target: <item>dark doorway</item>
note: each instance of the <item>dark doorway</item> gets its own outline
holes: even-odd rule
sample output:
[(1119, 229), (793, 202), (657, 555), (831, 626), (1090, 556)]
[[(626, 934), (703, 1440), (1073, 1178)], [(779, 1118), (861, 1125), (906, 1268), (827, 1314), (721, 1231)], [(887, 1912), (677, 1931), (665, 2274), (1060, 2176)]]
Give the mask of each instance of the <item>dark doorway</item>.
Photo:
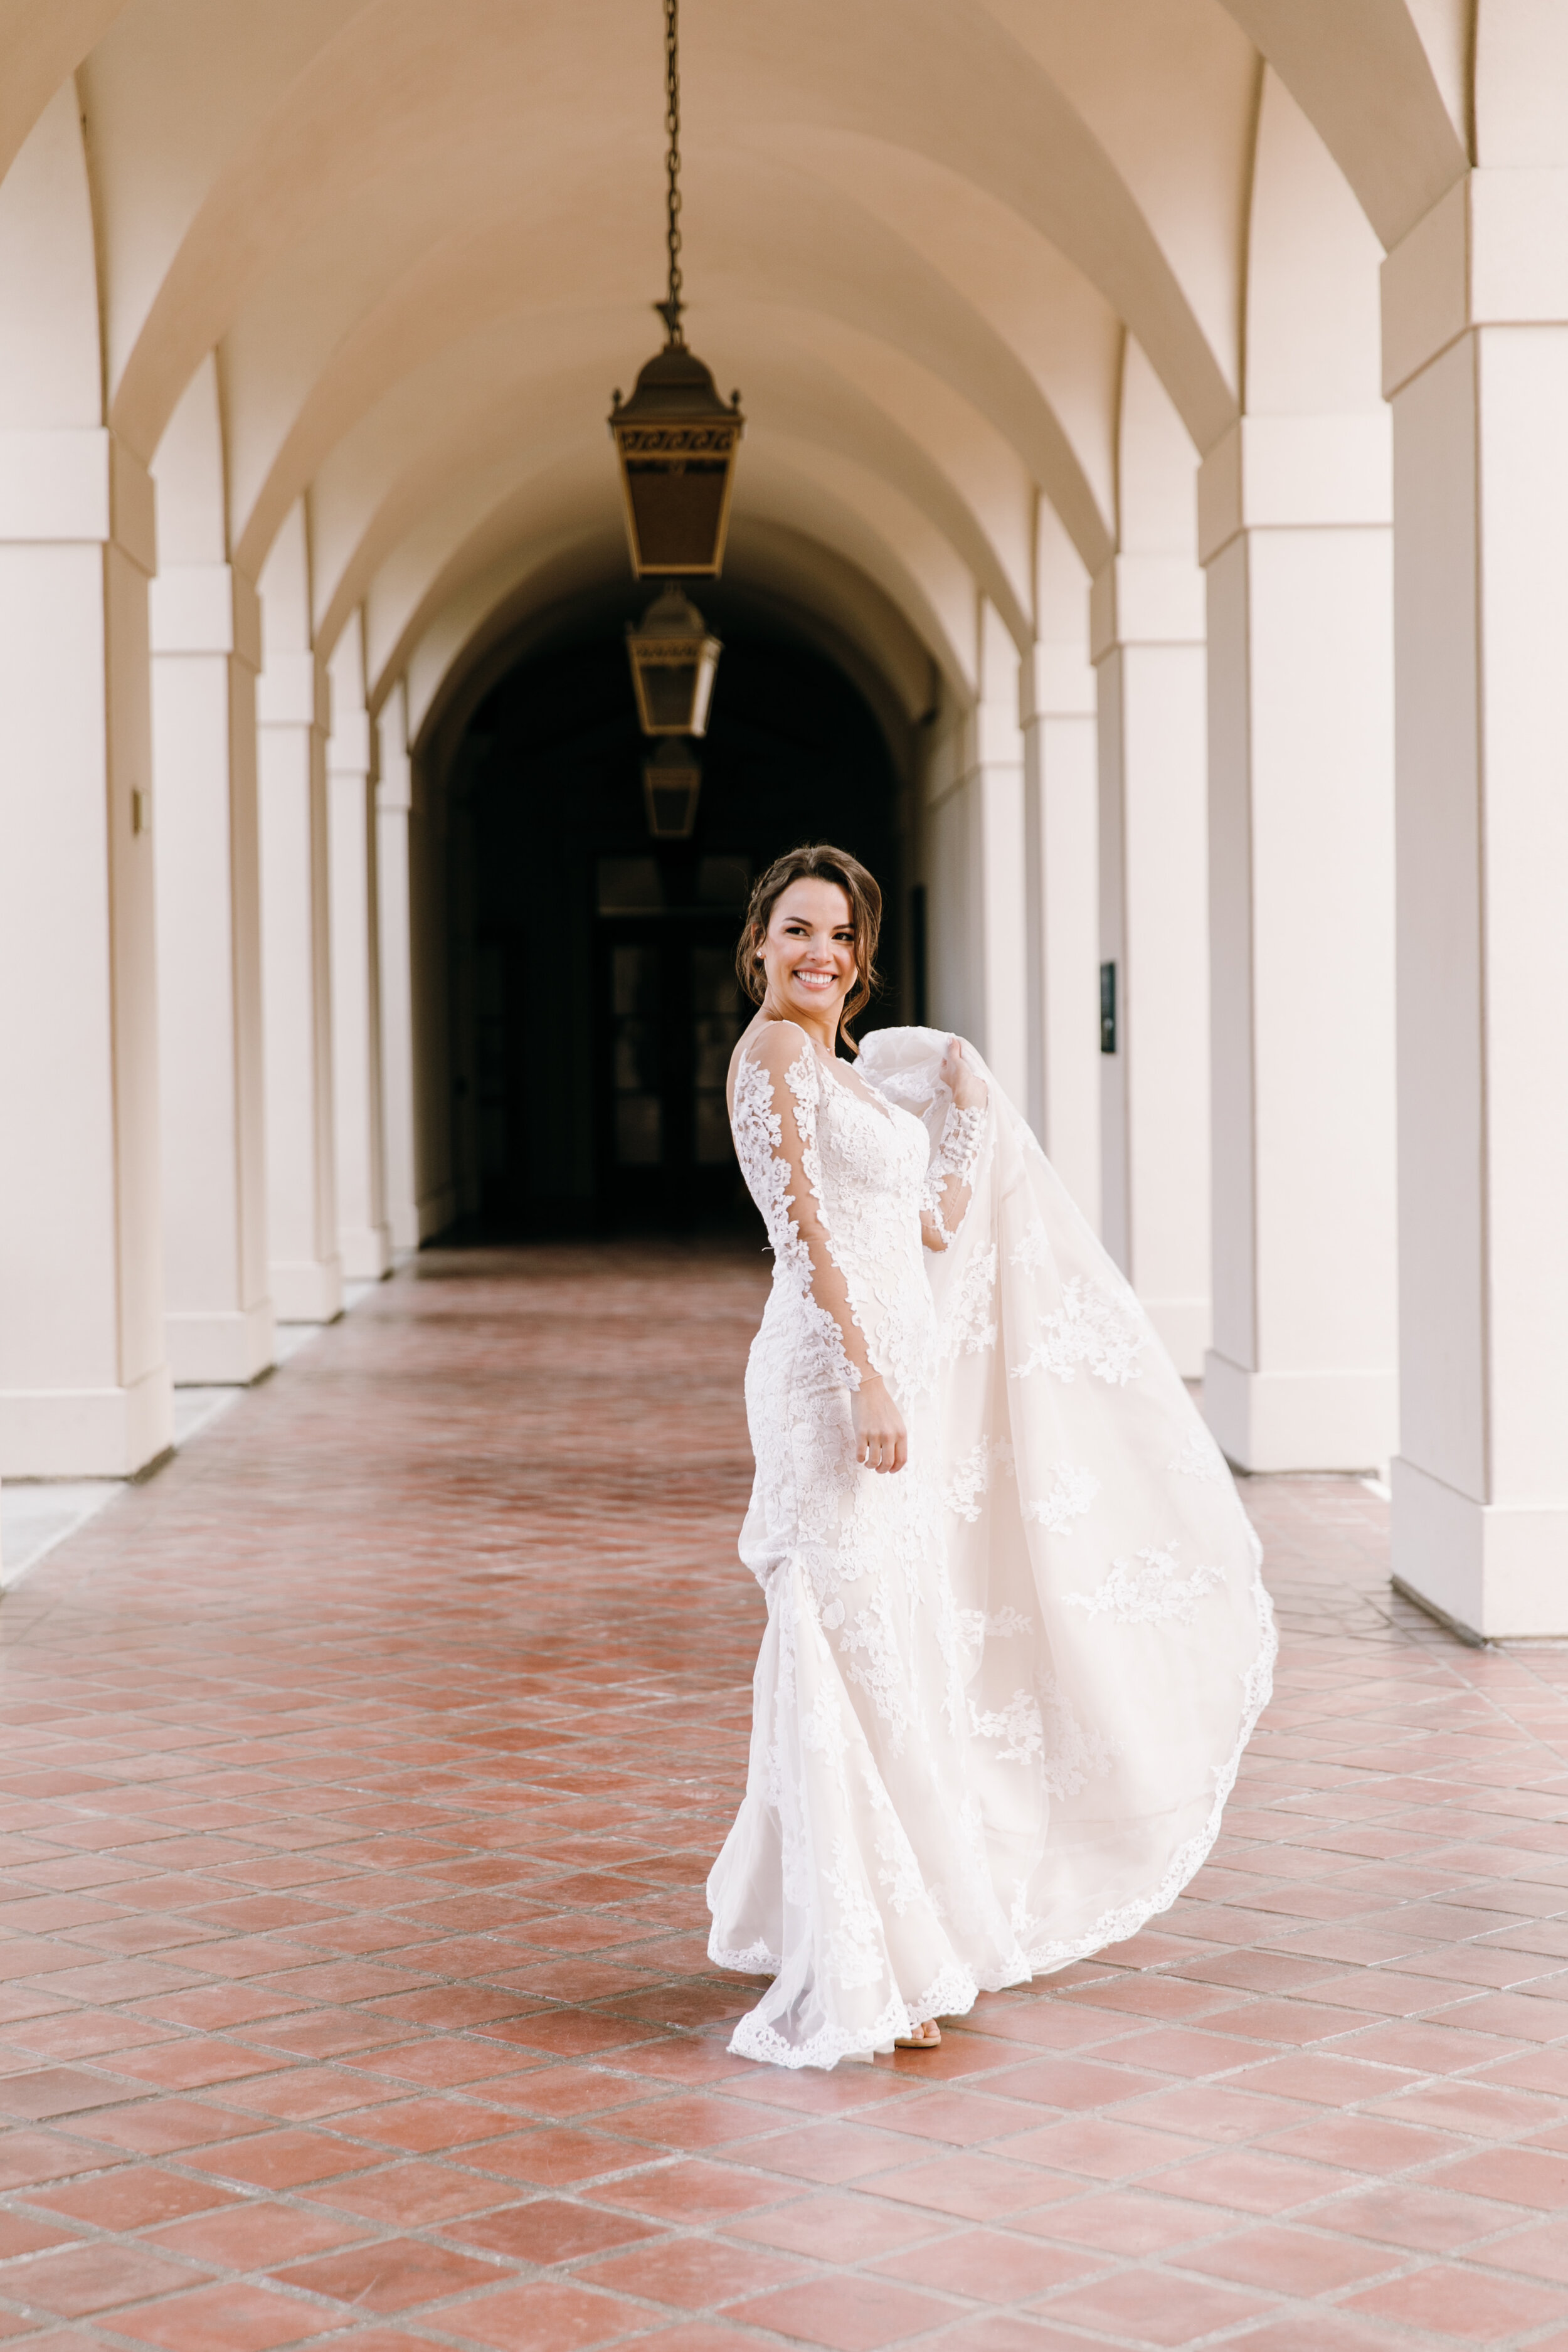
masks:
[(529, 655), (491, 688), (470, 723), (453, 772), (459, 881), (455, 917), (458, 1139), (483, 1229), (499, 1234), (749, 1227), (752, 1218), (730, 1145), (722, 1087), (731, 1050), (751, 1012), (734, 979), (733, 950), (751, 879), (781, 851), (808, 838), (831, 839), (862, 857), (884, 884), (889, 917), (883, 955), (890, 989), (872, 1020), (900, 1019), (896, 782), (885, 739), (870, 708), (842, 669), (807, 645), (771, 635), (723, 611), (718, 595), (703, 603), (724, 641), (708, 735), (700, 748), (702, 778), (694, 829), (686, 840), (651, 837), (641, 771), (650, 748), (640, 735), (618, 614)]

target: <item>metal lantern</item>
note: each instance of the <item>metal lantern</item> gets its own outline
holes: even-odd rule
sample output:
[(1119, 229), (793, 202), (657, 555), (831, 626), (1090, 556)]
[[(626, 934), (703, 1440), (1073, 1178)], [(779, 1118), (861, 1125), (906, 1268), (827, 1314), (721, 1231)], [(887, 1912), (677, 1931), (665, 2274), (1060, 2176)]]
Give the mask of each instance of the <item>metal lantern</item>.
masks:
[(661, 740), (642, 770), (649, 835), (657, 839), (683, 839), (690, 837), (695, 824), (702, 772), (691, 742), (668, 739)]
[(702, 616), (678, 588), (670, 587), (654, 601), (636, 627), (628, 625), (626, 643), (642, 730), (646, 736), (704, 736), (721, 641), (708, 633)]
[(707, 366), (686, 345), (681, 326), (678, 0), (665, 0), (667, 110), (667, 236), (668, 278), (667, 299), (654, 307), (666, 322), (666, 347), (643, 367), (629, 402), (615, 392), (609, 425), (617, 449), (631, 560), (636, 576), (717, 576), (721, 568), (737, 450), (743, 425), (737, 392), (726, 405)]
[(632, 398), (623, 404), (618, 394), (609, 422), (618, 454), (631, 562), (637, 575), (716, 576), (721, 568), (733, 480), (735, 456), (743, 424), (735, 395), (729, 406), (720, 398), (709, 368), (675, 338), (641, 370)]

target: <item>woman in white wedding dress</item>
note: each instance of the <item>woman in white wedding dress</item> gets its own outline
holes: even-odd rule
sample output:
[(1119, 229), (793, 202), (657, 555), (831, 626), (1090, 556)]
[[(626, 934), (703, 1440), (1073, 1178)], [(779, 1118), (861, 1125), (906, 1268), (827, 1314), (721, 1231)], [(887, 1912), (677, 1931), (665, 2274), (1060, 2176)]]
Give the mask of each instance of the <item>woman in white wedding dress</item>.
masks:
[(1069, 1202), (1031, 1133), (968, 1045), (922, 1029), (876, 1032), (852, 1065), (837, 1051), (872, 983), (881, 898), (870, 875), (846, 853), (817, 845), (780, 859), (752, 891), (738, 967), (759, 1008), (731, 1064), (731, 1109), (737, 1155), (773, 1248), (773, 1282), (745, 1381), (756, 1475), (740, 1550), (767, 1595), (745, 1799), (708, 1883), (713, 1960), (773, 1981), (732, 2037), (734, 2052), (794, 2068), (939, 2042), (938, 2018), (1124, 1937), (1173, 1900), (1212, 1845), (1244, 1744), (1268, 1695), (1274, 1635), (1256, 1540), (1218, 1452), (1128, 1286)]

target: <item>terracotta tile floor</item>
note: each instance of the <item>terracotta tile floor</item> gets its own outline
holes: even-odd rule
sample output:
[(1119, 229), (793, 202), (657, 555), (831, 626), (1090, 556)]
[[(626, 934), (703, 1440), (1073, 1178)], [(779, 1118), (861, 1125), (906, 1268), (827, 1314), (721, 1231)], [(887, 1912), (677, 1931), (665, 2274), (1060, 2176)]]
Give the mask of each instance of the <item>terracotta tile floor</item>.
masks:
[(701, 1882), (740, 1787), (760, 1601), (733, 1558), (749, 1467), (738, 1390), (764, 1277), (754, 1256), (652, 1247), (427, 1255), (41, 1564), (0, 1610), (0, 2342), (49, 2351), (279, 2352), (286, 2346), (567, 2351), (625, 2341), (684, 2352), (771, 2345), (999, 2352), (1239, 2344), (1255, 2352), (1568, 2346), (1568, 1843), (1563, 1833), (1568, 1654), (1468, 1652), (1388, 1599), (1382, 1506), (1353, 1480), (1252, 1483), (1287, 1634), (1279, 1697), (1248, 1759), (1223, 1844), (1185, 1900), (1137, 1941), (1037, 1989), (985, 2000), (938, 2053), (795, 2078), (730, 2060), (723, 2042), (747, 1989), (705, 1966)]

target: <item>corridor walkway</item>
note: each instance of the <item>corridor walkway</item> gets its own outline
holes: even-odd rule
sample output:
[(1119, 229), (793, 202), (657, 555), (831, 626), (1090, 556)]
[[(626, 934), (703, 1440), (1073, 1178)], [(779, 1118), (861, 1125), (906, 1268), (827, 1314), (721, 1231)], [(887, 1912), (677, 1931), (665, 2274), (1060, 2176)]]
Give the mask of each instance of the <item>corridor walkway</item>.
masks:
[(754, 1257), (653, 1247), (427, 1255), (38, 1566), (0, 1608), (0, 2342), (37, 2352), (280, 2352), (283, 2347), (569, 2352), (627, 2342), (678, 2352), (787, 2346), (1028, 2352), (1242, 2344), (1248, 2352), (1409, 2352), (1437, 2346), (1568, 2347), (1568, 1654), (1468, 1652), (1388, 1599), (1379, 1503), (1353, 1481), (1253, 1482), (1287, 1635), (1279, 1698), (1249, 1758), (1221, 1850), (1177, 1908), (1133, 1943), (1038, 1988), (985, 2000), (938, 2053), (795, 2078), (730, 2060), (724, 2039), (749, 1990), (705, 1964), (701, 1882), (740, 1789), (760, 1602), (733, 1554), (750, 1468), (738, 1386), (765, 1277)]

